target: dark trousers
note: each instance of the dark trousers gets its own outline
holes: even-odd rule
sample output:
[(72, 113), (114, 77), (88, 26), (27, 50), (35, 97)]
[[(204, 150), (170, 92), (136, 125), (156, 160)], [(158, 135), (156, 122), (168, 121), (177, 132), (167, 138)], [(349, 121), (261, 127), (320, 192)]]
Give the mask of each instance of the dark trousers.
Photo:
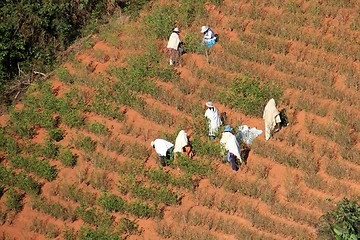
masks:
[(239, 162), (236, 156), (233, 154), (229, 152), (228, 155), (228, 160), (231, 164), (232, 170), (237, 171), (239, 170)]
[(160, 162), (162, 166), (167, 166), (169, 161), (172, 161), (174, 157), (173, 147), (172, 147), (168, 149), (166, 153), (166, 156), (160, 156)]

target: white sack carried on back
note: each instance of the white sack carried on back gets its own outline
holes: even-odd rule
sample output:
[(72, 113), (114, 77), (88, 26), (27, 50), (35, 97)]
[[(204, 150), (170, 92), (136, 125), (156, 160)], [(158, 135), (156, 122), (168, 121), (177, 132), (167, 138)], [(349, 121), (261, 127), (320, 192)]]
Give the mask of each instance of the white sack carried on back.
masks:
[(232, 134), (228, 139), (226, 144), (225, 146), (226, 150), (235, 155), (239, 160), (241, 162), (240, 150), (238, 141), (237, 141), (235, 136)]
[(174, 152), (182, 152), (182, 148), (188, 145), (188, 140), (186, 132), (184, 130), (180, 130), (178, 134), (176, 139), (175, 142)]
[(279, 114), (279, 112), (276, 107), (276, 104), (274, 99), (270, 99), (266, 106), (265, 107), (263, 114), (263, 118), (265, 123), (265, 139), (268, 140), (271, 136), (271, 132), (274, 127), (275, 127), (276, 123), (275, 117)]

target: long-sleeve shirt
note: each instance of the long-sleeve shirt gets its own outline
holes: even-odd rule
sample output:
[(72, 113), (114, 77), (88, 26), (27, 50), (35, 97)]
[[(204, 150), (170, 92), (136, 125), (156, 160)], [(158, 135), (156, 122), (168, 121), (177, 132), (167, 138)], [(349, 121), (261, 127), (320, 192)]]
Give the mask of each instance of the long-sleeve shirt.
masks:
[(167, 141), (163, 139), (156, 139), (154, 142), (155, 149), (159, 156), (166, 156), (166, 153), (168, 149), (174, 146), (172, 143)]
[(173, 32), (170, 36), (168, 41), (167, 48), (169, 48), (173, 49), (178, 50), (178, 47), (181, 42), (179, 35), (177, 33)]

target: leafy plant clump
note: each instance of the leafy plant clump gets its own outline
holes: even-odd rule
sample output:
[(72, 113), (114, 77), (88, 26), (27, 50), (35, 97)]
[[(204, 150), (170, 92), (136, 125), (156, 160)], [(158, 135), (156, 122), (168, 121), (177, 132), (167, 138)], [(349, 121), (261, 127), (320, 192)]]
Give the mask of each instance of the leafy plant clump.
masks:
[(351, 201), (344, 197), (342, 200), (335, 204), (338, 208), (332, 212), (328, 212), (322, 216), (322, 223), (321, 221), (318, 228), (318, 232), (320, 239), (325, 239), (348, 240), (355, 240), (360, 238), (360, 206), (358, 201)]
[(270, 82), (263, 82), (257, 78), (252, 79), (248, 76), (235, 78), (232, 85), (230, 89), (225, 95), (225, 103), (229, 105), (230, 107), (238, 109), (246, 114), (253, 116), (262, 117), (263, 109), (268, 101), (272, 98), (276, 100), (282, 96), (282, 89), (278, 83)]

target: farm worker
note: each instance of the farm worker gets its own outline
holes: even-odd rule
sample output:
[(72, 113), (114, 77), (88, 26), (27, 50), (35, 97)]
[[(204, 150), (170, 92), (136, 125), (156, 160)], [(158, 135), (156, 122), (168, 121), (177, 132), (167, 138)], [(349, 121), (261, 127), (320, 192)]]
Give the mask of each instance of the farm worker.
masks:
[(222, 134), (222, 136), (220, 140), (221, 154), (222, 156), (227, 158), (227, 152), (225, 146), (226, 148), (226, 145), (227, 141), (232, 134), (232, 132), (233, 128), (229, 125), (226, 125)]
[(176, 157), (178, 153), (179, 154), (186, 153), (189, 157), (193, 157), (194, 154), (193, 154), (191, 145), (190, 145), (187, 134), (184, 130), (180, 130), (176, 138), (175, 142), (174, 153), (174, 157)]
[(220, 140), (220, 142), (222, 149), (226, 149), (225, 148), (227, 141), (232, 134), (233, 136), (232, 131), (233, 129), (230, 125), (226, 125), (222, 134), (222, 136)]
[(209, 136), (211, 140), (214, 140), (215, 138), (216, 133), (217, 133), (219, 128), (222, 123), (221, 118), (218, 111), (214, 106), (212, 102), (207, 102), (206, 105), (208, 108), (205, 112), (205, 117), (208, 119), (209, 123)]
[(203, 39), (203, 44), (204, 42), (207, 46), (209, 48), (215, 44), (217, 39), (212, 29), (211, 29), (207, 26), (202, 26), (201, 29), (201, 33), (203, 33), (204, 34)]
[(175, 65), (179, 63), (179, 60), (181, 52), (180, 53), (181, 48), (179, 48), (179, 46), (181, 43), (180, 37), (179, 36), (179, 32), (180, 32), (178, 27), (175, 27), (169, 38), (167, 46), (167, 52), (170, 58), (170, 65)]
[(225, 148), (228, 152), (228, 161), (231, 162), (232, 170), (237, 171), (238, 171), (239, 167), (239, 161), (240, 163), (242, 162), (240, 154), (240, 149), (239, 144), (236, 138), (233, 134), (231, 134), (228, 139), (226, 143)]
[(263, 117), (265, 125), (265, 139), (268, 140), (269, 140), (273, 133), (279, 130), (280, 128), (281, 119), (280, 116), (279, 111), (277, 110), (275, 101), (272, 97), (272, 99), (270, 99), (265, 107), (263, 114)]
[(170, 142), (167, 141), (163, 139), (157, 139), (151, 142), (151, 146), (155, 149), (160, 158), (160, 162), (162, 166), (166, 166), (167, 165), (167, 161), (172, 160), (173, 160), (173, 151), (174, 145)]

